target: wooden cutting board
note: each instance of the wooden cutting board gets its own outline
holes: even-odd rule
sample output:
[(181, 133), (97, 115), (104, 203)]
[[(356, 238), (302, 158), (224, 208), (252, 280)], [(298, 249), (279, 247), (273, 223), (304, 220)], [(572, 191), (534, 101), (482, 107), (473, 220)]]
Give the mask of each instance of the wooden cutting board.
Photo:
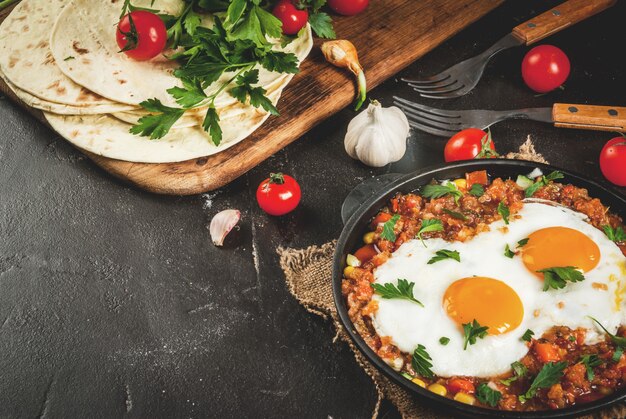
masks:
[[(351, 75), (326, 63), (319, 49), (320, 40), (316, 40), (314, 49), (302, 65), (301, 70), (286, 88), (278, 104), (281, 116), (269, 118), (265, 124), (249, 137), (232, 147), (213, 156), (176, 163), (158, 164), (134, 163), (111, 159), (80, 150), (99, 166), (113, 175), (150, 192), (163, 194), (186, 195), (196, 194), (216, 189), (232, 181), (300, 137), (317, 124), (352, 103), (356, 93), (355, 83)], [(444, 41), (501, 4), (503, 0), (372, 0), (366, 12), (352, 17), (334, 17), (337, 38), (350, 39), (356, 46), (366, 73), (369, 89), (374, 88)], [(20, 102), (9, 91), (6, 85), (0, 81), (0, 90), (15, 101)], [(38, 110), (27, 108), (42, 121), (43, 115)], [(7, 15), (3, 12), (0, 19)]]

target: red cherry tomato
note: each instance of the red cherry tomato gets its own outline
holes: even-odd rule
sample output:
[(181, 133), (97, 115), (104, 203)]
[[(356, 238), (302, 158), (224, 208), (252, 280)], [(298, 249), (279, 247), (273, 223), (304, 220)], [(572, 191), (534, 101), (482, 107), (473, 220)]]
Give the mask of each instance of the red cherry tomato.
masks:
[(306, 8), (298, 9), (294, 0), (280, 0), (275, 6), (272, 12), (274, 16), (278, 18), (282, 23), (282, 30), (284, 35), (296, 35), (306, 24), (308, 20), (308, 12)]
[(369, 0), (328, 0), (328, 4), (331, 9), (337, 13), (342, 15), (351, 16), (360, 13), (366, 9), (369, 3)]
[(526, 84), (533, 90), (540, 93), (548, 92), (557, 88), (563, 84), (568, 78), (570, 71), (570, 62), (566, 54), (560, 49), (551, 45), (540, 45), (532, 49), (527, 53), (522, 62), (522, 76)]
[(269, 178), (265, 180), (259, 185), (256, 195), (259, 206), (268, 214), (277, 216), (287, 214), (297, 207), (301, 198), (301, 189), (295, 179), (290, 176), (279, 173), (272, 173)]
[(497, 156), (494, 144), (489, 134), (477, 128), (469, 128), (459, 132), (450, 138), (447, 143), (444, 150), (444, 158), (446, 162), (462, 160), (468, 160), (478, 158), (492, 158)]
[[(153, 58), (161, 53), (165, 47), (167, 40), (167, 31), (164, 23), (158, 15), (147, 11), (133, 11), (122, 18), (118, 24), (116, 32), (116, 37), (117, 43), (121, 50), (129, 57), (139, 61), (144, 61)], [(135, 29), (133, 32), (129, 16), (131, 17)]]
[(626, 186), (626, 137), (617, 137), (608, 141), (603, 148), (600, 154), (600, 167), (605, 178), (614, 184), (620, 186)]

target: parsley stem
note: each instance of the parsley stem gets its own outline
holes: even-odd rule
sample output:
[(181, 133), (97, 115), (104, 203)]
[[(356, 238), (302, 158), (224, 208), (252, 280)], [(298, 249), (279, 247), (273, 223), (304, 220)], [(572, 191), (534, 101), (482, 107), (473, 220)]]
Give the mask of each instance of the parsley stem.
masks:
[(0, 10), (1, 10), (19, 1), (20, 0), (4, 0), (0, 1)]
[(237, 73), (225, 83), (224, 82), (217, 91), (209, 97), (211, 100), (211, 104), (213, 104), (218, 95), (231, 83), (244, 72), (253, 68), (254, 64), (255, 63), (248, 63), (247, 67), (243, 67), (237, 71)]

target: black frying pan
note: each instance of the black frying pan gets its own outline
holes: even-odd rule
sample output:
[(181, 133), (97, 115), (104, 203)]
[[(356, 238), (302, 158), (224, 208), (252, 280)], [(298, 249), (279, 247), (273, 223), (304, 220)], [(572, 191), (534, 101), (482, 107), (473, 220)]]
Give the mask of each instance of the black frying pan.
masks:
[(381, 360), (367, 345), (353, 327), (341, 291), (341, 280), (347, 254), (352, 252), (361, 245), (362, 237), (372, 217), (398, 192), (407, 193), (415, 190), (435, 179), (441, 180), (448, 179), (463, 178), (466, 172), (485, 169), (491, 177), (515, 178), (520, 174), (527, 174), (535, 168), (540, 168), (546, 175), (555, 169), (561, 171), (566, 177), (559, 182), (568, 183), (587, 189), (591, 197), (598, 198), (614, 212), (626, 220), (626, 199), (606, 187), (571, 172), (548, 165), (524, 161), (499, 160), (475, 160), (437, 166), (403, 176), (387, 185), (364, 202), (347, 221), (337, 244), (333, 265), (333, 294), (338, 313), (342, 323), (356, 345), (369, 361), (395, 382), (416, 395), (424, 403), (448, 413), (470, 417), (531, 418), (559, 418), (576, 416), (593, 412), (626, 399), (626, 389), (590, 403), (565, 409), (535, 412), (512, 412), (495, 410), (463, 404), (437, 395), (416, 385), (402, 376)]

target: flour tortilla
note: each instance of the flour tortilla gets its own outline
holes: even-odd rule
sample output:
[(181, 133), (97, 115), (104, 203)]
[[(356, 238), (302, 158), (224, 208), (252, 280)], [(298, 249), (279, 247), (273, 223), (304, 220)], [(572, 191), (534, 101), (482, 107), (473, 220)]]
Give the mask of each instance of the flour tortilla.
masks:
[[(221, 118), (220, 125), (223, 131), (223, 138), (219, 147), (213, 144), (208, 133), (199, 126), (173, 129), (162, 139), (154, 140), (128, 133), (131, 125), (110, 115), (72, 116), (65, 116), (49, 113), (44, 114), (52, 128), (74, 145), (87, 151), (113, 159), (144, 163), (172, 163), (216, 154), (236, 144), (248, 136), (264, 123), (270, 114), (262, 110), (247, 105), (245, 112)], [(276, 105), (282, 92), (282, 87), (267, 96)], [(292, 77), (290, 77), (284, 83), (285, 87)]]
[[(13, 85), (24, 92), (24, 96), (35, 97), (25, 100), (26, 103), (36, 108), (54, 111), (55, 103), (73, 106), (96, 107), (97, 112), (113, 112), (128, 109), (128, 105), (123, 105), (97, 95), (75, 83), (61, 72), (57, 66), (50, 49), (49, 42), (51, 28), (66, 2), (65, 0), (22, 0), (0, 26), (0, 70)], [(64, 112), (68, 109), (61, 107)], [(94, 113), (95, 109), (89, 112)]]
[[(174, 99), (167, 93), (167, 89), (181, 85), (181, 81), (172, 74), (177, 64), (160, 55), (149, 61), (135, 61), (120, 53), (114, 36), (115, 26), (119, 18), (121, 2), (86, 0), (70, 0), (60, 14), (54, 26), (51, 37), (51, 50), (62, 72), (77, 83), (92, 91), (117, 102), (134, 105), (150, 98), (156, 98), (168, 106), (176, 106)], [(301, 61), (307, 56), (312, 46), (312, 37), (309, 25), (303, 34), (282, 50), (278, 44), (275, 49), (295, 53)], [(179, 7), (183, 4), (182, 0), (155, 0), (153, 4), (151, 0), (133, 2), (138, 6), (145, 6), (167, 11), (167, 8)], [(259, 85), (265, 87), (282, 77), (282, 73), (267, 71), (259, 66)], [(237, 101), (224, 90), (216, 99), (216, 108), (227, 106)], [(226, 82), (234, 76), (233, 72), (222, 75), (220, 82)], [(207, 90), (208, 94), (214, 93), (219, 86), (219, 82), (211, 85)], [(66, 56), (76, 56), (75, 60), (63, 61)]]
[(132, 105), (119, 104), (115, 105), (101, 104), (93, 104), (90, 106), (76, 106), (52, 102), (42, 99), (23, 90), (13, 84), (0, 71), (0, 77), (20, 101), (33, 108), (62, 115), (90, 115), (107, 113), (117, 111), (122, 113), (135, 111), (136, 107)]

